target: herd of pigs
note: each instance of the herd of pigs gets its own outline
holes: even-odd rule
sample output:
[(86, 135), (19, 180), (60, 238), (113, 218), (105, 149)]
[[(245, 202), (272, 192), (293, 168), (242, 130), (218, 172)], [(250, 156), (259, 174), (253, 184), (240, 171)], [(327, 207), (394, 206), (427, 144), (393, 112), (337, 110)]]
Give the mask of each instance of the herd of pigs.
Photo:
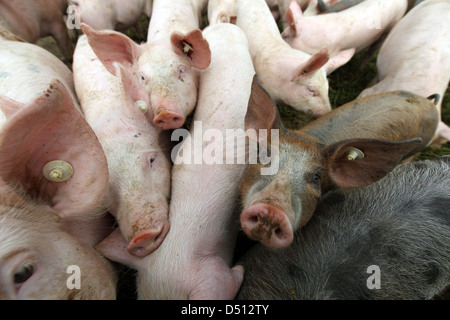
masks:
[[(434, 142), (450, 140), (450, 129), (441, 119), (441, 104), (450, 79), (450, 0), (368, 0), (362, 1), (270, 0), (0, 0), (0, 299), (116, 299), (120, 296), (118, 271), (122, 265), (136, 272), (134, 287), (138, 299), (433, 299), (443, 295), (450, 283), (450, 155), (415, 162), (411, 157)], [(378, 82), (365, 90), (355, 100), (331, 110), (327, 76), (377, 41), (381, 44), (377, 58)], [(257, 133), (248, 136), (245, 145), (257, 144), (271, 163), (250, 162), (248, 149), (245, 162), (188, 163), (175, 160), (200, 144), (206, 150), (225, 150), (224, 140), (204, 138), (203, 132), (211, 128), (225, 136), (231, 129)], [(316, 118), (298, 130), (287, 129), (279, 116), (278, 101)], [(144, 13), (149, 20), (147, 40), (139, 44), (122, 32), (135, 25)], [(44, 36), (53, 36), (68, 64), (34, 43)], [(183, 128), (188, 134), (174, 142), (172, 134)], [(276, 163), (276, 170), (270, 174), (261, 173)], [(71, 24), (81, 28), (76, 32), (67, 28)], [(378, 279), (369, 270), (378, 267)]]

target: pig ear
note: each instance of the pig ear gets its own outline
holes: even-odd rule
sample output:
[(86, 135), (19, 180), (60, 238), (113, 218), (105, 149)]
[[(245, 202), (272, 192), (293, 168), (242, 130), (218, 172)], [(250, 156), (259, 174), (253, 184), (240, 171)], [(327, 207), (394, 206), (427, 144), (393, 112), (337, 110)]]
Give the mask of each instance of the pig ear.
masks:
[(278, 112), (276, 105), (273, 101), (270, 96), (267, 92), (259, 83), (258, 79), (255, 74), (252, 81), (251, 89), (251, 93), (248, 104), (247, 112), (245, 118), (245, 130), (252, 129), (257, 130), (261, 129), (265, 129), (269, 130), (273, 128), (277, 128), (281, 125), (281, 121), (279, 117)]
[(289, 29), (293, 37), (297, 37), (300, 33), (299, 24), (297, 23), (297, 19), (300, 19), (303, 15), (300, 7), (297, 2), (295, 0), (291, 1), (290, 5), (286, 13), (286, 18), (288, 22), (289, 26)]
[(355, 52), (355, 48), (345, 50), (341, 51), (337, 54), (329, 59), (329, 61), (322, 67), (324, 67), (327, 74), (328, 75), (332, 73), (333, 71), (347, 63), (353, 56)]
[(0, 95), (0, 107), (1, 111), (5, 114), (6, 118), (8, 119), (17, 111), (23, 108), (25, 104), (16, 101), (5, 96)]
[(63, 84), (57, 80), (53, 80), (46, 91), (33, 102), (14, 114), (4, 125), (0, 139), (0, 179), (23, 198), (30, 198), (50, 206), (62, 217), (67, 217), (89, 212), (100, 205), (108, 183), (108, 172), (106, 158), (96, 136), (80, 112), (75, 108), (72, 98)]
[(327, 63), (329, 59), (329, 55), (328, 50), (327, 48), (323, 48), (317, 53), (311, 56), (309, 60), (300, 66), (296, 71), (291, 81), (295, 81), (300, 77), (307, 76), (305, 77), (310, 76), (316, 72)]
[(199, 69), (206, 69), (209, 65), (211, 61), (211, 53), (210, 49), (209, 44), (205, 38), (204, 40), (202, 33), (200, 29), (195, 29), (185, 35), (178, 32), (173, 32), (171, 36), (171, 41), (172, 47), (177, 54), (182, 54), (188, 57), (191, 61), (192, 66)]
[(139, 82), (139, 80), (120, 64), (118, 63), (114, 63), (116, 76), (119, 78), (119, 84), (122, 91), (122, 96), (127, 97), (130, 101), (130, 103), (134, 104), (138, 101), (142, 101), (145, 102), (147, 109), (146, 113), (150, 113), (150, 101), (149, 96), (143, 84)]
[(369, 139), (356, 139), (348, 140), (334, 144), (325, 148), (325, 155), (328, 159), (328, 174), (330, 178), (338, 187), (345, 188), (354, 188), (366, 186), (381, 179), (405, 158), (413, 154), (415, 149), (421, 144), (422, 138), (415, 138), (398, 142), (393, 142)]
[(109, 30), (97, 31), (82, 22), (81, 27), (88, 40), (89, 44), (99, 59), (111, 74), (115, 75), (115, 71), (114, 62), (117, 62), (123, 65), (128, 70), (134, 70), (134, 64), (138, 56), (138, 45), (125, 35), (119, 32)]
[(120, 230), (120, 228), (116, 228), (113, 232), (98, 244), (95, 248), (104, 256), (110, 260), (122, 264), (131, 268), (137, 269), (139, 258), (130, 254), (127, 249), (128, 243), (123, 236)]

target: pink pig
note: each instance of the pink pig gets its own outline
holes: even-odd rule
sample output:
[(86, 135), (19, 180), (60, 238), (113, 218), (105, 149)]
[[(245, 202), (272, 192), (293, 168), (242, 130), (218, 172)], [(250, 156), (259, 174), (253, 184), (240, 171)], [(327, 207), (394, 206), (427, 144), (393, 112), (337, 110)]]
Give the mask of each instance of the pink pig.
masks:
[(327, 49), (319, 50), (312, 55), (292, 48), (281, 37), (278, 27), (267, 5), (264, 0), (254, 0), (250, 1), (238, 0), (238, 12), (236, 24), (244, 31), (249, 42), (249, 48), (259, 81), (275, 101), (281, 101), (295, 109), (305, 112), (310, 112), (317, 116), (323, 115), (331, 110), (328, 94), (329, 87), (325, 69), (323, 67), (329, 60), (329, 55)]
[(125, 30), (137, 24), (140, 16), (143, 12), (150, 19), (152, 10), (152, 0), (129, 0), (125, 1), (119, 0), (68, 0), (69, 8), (74, 10), (75, 19), (77, 21), (85, 23), (97, 30), (109, 29), (112, 30)]
[[(104, 254), (111, 259), (129, 265), (137, 270), (137, 290), (139, 299), (233, 299), (238, 290), (243, 278), (243, 269), (239, 266), (232, 267), (234, 247), (238, 232), (236, 205), (239, 193), (239, 181), (246, 167), (246, 163), (220, 164), (210, 164), (205, 161), (207, 155), (189, 152), (187, 158), (200, 156), (203, 161), (199, 164), (177, 161), (181, 158), (178, 152), (172, 172), (172, 194), (169, 219), (171, 226), (171, 230), (158, 250), (144, 258), (138, 259), (129, 255), (120, 232), (115, 232), (97, 247)], [(210, 129), (221, 132), (225, 139), (211, 139), (204, 144), (205, 149), (215, 144), (216, 149), (225, 150), (226, 129), (244, 129), (244, 119), (248, 104), (252, 102), (251, 90), (254, 71), (245, 36), (239, 28), (231, 24), (222, 23), (204, 29), (204, 36), (211, 45), (212, 59), (210, 67), (201, 73), (198, 105), (195, 111), (190, 134), (185, 139), (180, 150), (183, 155), (193, 145), (191, 150), (203, 144), (202, 138)], [(229, 72), (232, 65), (234, 72)]]
[[(435, 103), (440, 115), (442, 100), (447, 89), (450, 78), (450, 25), (446, 23), (436, 25), (436, 21), (446, 21), (450, 13), (450, 2), (443, 0), (430, 0), (420, 3), (415, 7), (403, 18), (394, 27), (385, 40), (380, 50), (377, 58), (378, 78), (379, 82), (373, 86), (364, 90), (359, 97), (363, 97), (378, 93), (396, 90), (408, 90), (426, 97), (437, 93), (441, 98)], [(442, 120), (437, 129), (433, 142), (440, 137), (450, 141), (450, 129)]]
[[(74, 105), (72, 98), (63, 83), (56, 79), (30, 103), (24, 104), (0, 94), (0, 106), (9, 110), (8, 120), (1, 129), (0, 141), (0, 299), (115, 299), (117, 277), (111, 264), (93, 248), (111, 231), (111, 222), (101, 209), (100, 204), (107, 187), (108, 175), (106, 159), (96, 136)], [(72, 272), (78, 273), (78, 280), (71, 281)]]
[(408, 5), (408, 0), (391, 1), (377, 0), (367, 0), (355, 6), (340, 12), (323, 14), (311, 16), (303, 16), (300, 8), (295, 1), (291, 1), (287, 16), (289, 23), (289, 27), (284, 30), (282, 34), (283, 39), (292, 47), (305, 52), (312, 54), (323, 48), (327, 48), (331, 57), (334, 58), (334, 62), (327, 63), (327, 73), (329, 74), (342, 65), (348, 62), (352, 57), (355, 52), (358, 52), (367, 47), (378, 39), (383, 33), (391, 29), (403, 16), (406, 12)]
[(3, 27), (16, 36), (30, 43), (35, 43), (40, 37), (51, 36), (55, 39), (61, 50), (65, 58), (70, 60), (73, 52), (73, 46), (67, 30), (64, 18), (64, 14), (67, 4), (65, 0), (35, 0), (31, 1), (25, 0), (4, 0), (0, 2), (0, 31)]
[(91, 126), (99, 139), (108, 160), (110, 179), (107, 195), (104, 204), (116, 218), (122, 233), (129, 243), (128, 248), (131, 254), (138, 256), (144, 256), (157, 249), (169, 231), (168, 214), (168, 201), (170, 190), (170, 164), (168, 159), (161, 149), (158, 142), (160, 130), (151, 123), (153, 116), (151, 111), (129, 100), (124, 91), (125, 87), (122, 82), (123, 67), (117, 64), (116, 77), (109, 73), (98, 59), (87, 42), (87, 38), (83, 35), (79, 39), (75, 50), (73, 67), (76, 91), (83, 111), (87, 121)]
[(123, 81), (128, 97), (134, 102), (140, 100), (146, 103), (154, 114), (153, 123), (163, 129), (173, 129), (181, 127), (184, 123), (185, 119), (193, 110), (197, 101), (198, 75), (199, 71), (208, 67), (210, 62), (210, 50), (207, 42), (203, 37), (199, 28), (200, 10), (201, 6), (194, 5), (188, 0), (176, 1), (154, 1), (152, 16), (149, 27), (148, 42), (139, 46), (126, 36), (120, 33), (112, 31), (94, 31), (86, 25), (81, 25), (93, 50), (109, 72), (116, 75), (114, 63), (118, 61), (123, 67)]

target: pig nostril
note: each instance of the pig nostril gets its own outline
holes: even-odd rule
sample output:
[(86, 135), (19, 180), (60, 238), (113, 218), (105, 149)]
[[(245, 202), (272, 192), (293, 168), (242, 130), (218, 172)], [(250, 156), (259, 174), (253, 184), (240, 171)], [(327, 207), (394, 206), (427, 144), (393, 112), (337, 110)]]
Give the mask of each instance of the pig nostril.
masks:
[(257, 223), (258, 221), (259, 220), (257, 215), (254, 215), (250, 217), (249, 220), (249, 221), (253, 223)]
[(275, 235), (279, 238), (282, 238), (283, 232), (281, 228), (277, 228), (275, 231)]

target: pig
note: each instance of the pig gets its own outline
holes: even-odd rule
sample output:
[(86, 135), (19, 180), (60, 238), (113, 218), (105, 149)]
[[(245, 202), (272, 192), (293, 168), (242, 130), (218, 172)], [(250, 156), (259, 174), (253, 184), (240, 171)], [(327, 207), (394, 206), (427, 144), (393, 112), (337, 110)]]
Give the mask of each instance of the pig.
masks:
[(42, 93), (29, 103), (23, 104), (0, 94), (0, 105), (11, 110), (7, 121), (1, 129), (0, 142), (0, 299), (116, 299), (117, 274), (113, 267), (94, 247), (112, 230), (112, 222), (99, 205), (106, 190), (108, 179), (106, 159), (96, 136), (75, 106), (67, 88), (59, 79), (53, 79)]
[(64, 14), (67, 4), (65, 0), (36, 0), (32, 1), (22, 0), (2, 0), (0, 3), (0, 28), (6, 29), (16, 36), (30, 43), (35, 43), (40, 37), (52, 36), (56, 41), (64, 57), (67, 61), (71, 61), (71, 57), (73, 53), (73, 45), (66, 27), (64, 18)]
[[(450, 12), (450, 5), (449, 1), (430, 0), (421, 3), (408, 12), (406, 16), (397, 23), (386, 38), (381, 47), (377, 58), (378, 82), (360, 93), (359, 97), (365, 97), (373, 94), (396, 90), (407, 90), (426, 97), (435, 93), (439, 94), (441, 98), (435, 104), (440, 116), (442, 100), (447, 89), (450, 78), (450, 24), (444, 23), (437, 28), (435, 22), (440, 17), (445, 20)], [(441, 121), (431, 143), (439, 143), (439, 140), (450, 140), (450, 127)]]
[(151, 17), (152, 7), (152, 0), (134, 0), (130, 1), (110, 0), (68, 0), (69, 7), (73, 13), (73, 18), (80, 23), (82, 22), (87, 24), (96, 30), (102, 30), (106, 29), (113, 30), (125, 30), (131, 27), (136, 26), (141, 15), (144, 14), (149, 18)]
[(383, 299), (390, 300), (416, 300), (431, 299), (439, 294), (450, 282), (450, 213), (448, 209), (450, 204), (450, 156), (399, 165), (384, 178), (367, 187), (345, 192), (336, 189), (325, 195), (321, 200), (309, 225), (298, 231), (291, 246), (282, 250), (272, 250), (258, 243), (238, 259), (245, 268), (246, 272), (237, 299), (251, 299), (266, 300), (274, 299), (339, 300)]
[(264, 0), (245, 1), (237, 0), (238, 12), (236, 24), (244, 31), (249, 43), (249, 48), (257, 75), (260, 83), (269, 93), (276, 102), (282, 102), (299, 111), (312, 113), (315, 117), (323, 115), (331, 110), (328, 92), (329, 87), (325, 69), (323, 67), (330, 59), (326, 48), (312, 55), (292, 48), (284, 41), (273, 18), (269, 8)]
[[(79, 109), (79, 103), (75, 91), (72, 72), (65, 64), (54, 55), (48, 51), (34, 44), (8, 40), (1, 36), (0, 41), (0, 93), (10, 99), (19, 103), (18, 108), (9, 108), (5, 105), (0, 107), (5, 115), (11, 114), (23, 104), (27, 105), (33, 101), (48, 87), (48, 83), (54, 79), (57, 79), (64, 84), (72, 98), (74, 106)], [(5, 122), (7, 117), (3, 116), (0, 122), (0, 128)]]
[(240, 187), (243, 210), (240, 219), (243, 231), (250, 238), (272, 248), (284, 248), (290, 245), (295, 231), (306, 225), (312, 216), (318, 200), (321, 195), (334, 188), (350, 189), (366, 186), (380, 179), (402, 161), (424, 148), (433, 135), (439, 121), (435, 106), (430, 100), (407, 91), (396, 91), (355, 100), (337, 108), (325, 115), (312, 121), (298, 130), (286, 130), (280, 121), (271, 98), (264, 90), (259, 90), (259, 105), (253, 109), (249, 107), (246, 117), (246, 130), (261, 128), (279, 130), (279, 143), (272, 148), (275, 155), (271, 161), (279, 163), (277, 169), (273, 174), (263, 175), (259, 173), (260, 164), (251, 164), (242, 179)]
[(116, 76), (114, 63), (119, 63), (124, 67), (122, 76), (127, 95), (134, 102), (141, 100), (151, 109), (154, 116), (153, 123), (164, 130), (180, 128), (184, 123), (187, 116), (192, 113), (197, 100), (198, 82), (199, 71), (208, 67), (211, 59), (209, 46), (198, 27), (198, 13), (189, 0), (181, 0), (173, 2), (156, 0), (153, 4), (152, 18), (150, 22), (147, 43), (139, 45), (123, 34), (115, 31), (96, 31), (85, 24), (81, 24), (82, 29), (88, 38), (89, 44), (109, 72)]
[[(210, 163), (207, 152), (191, 154), (186, 146), (200, 147), (204, 144), (205, 149), (214, 145), (214, 150), (225, 150), (224, 142), (230, 138), (227, 134), (227, 129), (244, 130), (244, 119), (248, 104), (252, 103), (251, 90), (254, 72), (246, 38), (242, 31), (235, 25), (227, 23), (221, 23), (206, 28), (203, 32), (205, 37), (210, 44), (212, 59), (209, 68), (201, 72), (198, 103), (194, 113), (190, 134), (185, 137), (181, 146), (177, 146), (173, 152), (176, 156), (172, 172), (172, 184), (169, 221), (171, 226), (170, 231), (158, 250), (143, 258), (137, 259), (127, 254), (124, 242), (119, 232), (114, 231), (111, 235), (98, 245), (97, 249), (110, 259), (127, 265), (137, 270), (137, 278), (136, 282), (138, 299), (233, 299), (242, 281), (243, 271), (240, 266), (231, 266), (236, 238), (239, 230), (237, 222), (239, 189), (239, 181), (246, 167), (246, 162)], [(203, 142), (202, 138), (210, 129), (223, 135), (225, 139), (220, 139), (218, 135)], [(193, 157), (201, 157), (199, 164), (190, 162)], [(234, 72), (230, 72), (230, 63)]]
[(395, 1), (373, 0), (366, 0), (359, 4), (341, 12), (331, 13), (312, 16), (302, 16), (302, 11), (295, 1), (292, 1), (286, 15), (289, 22), (289, 27), (283, 30), (282, 35), (283, 39), (293, 48), (312, 54), (323, 48), (327, 48), (330, 56), (334, 61), (327, 64), (326, 69), (328, 75), (351, 59), (354, 54), (366, 48), (377, 40), (384, 33), (389, 31), (404, 15), (408, 7), (408, 0)]
[(156, 250), (164, 239), (170, 227), (168, 221), (168, 200), (170, 193), (170, 164), (158, 141), (160, 137), (160, 128), (155, 127), (152, 122), (153, 116), (150, 109), (139, 109), (140, 105), (129, 100), (125, 92), (125, 87), (122, 82), (123, 67), (116, 64), (118, 77), (109, 73), (92, 50), (84, 34), (79, 38), (74, 54), (73, 70), (76, 92), (86, 119), (96, 134), (102, 146), (107, 158), (110, 178), (107, 195), (103, 204), (116, 219), (122, 233), (129, 243), (128, 248), (131, 254), (142, 257)]

